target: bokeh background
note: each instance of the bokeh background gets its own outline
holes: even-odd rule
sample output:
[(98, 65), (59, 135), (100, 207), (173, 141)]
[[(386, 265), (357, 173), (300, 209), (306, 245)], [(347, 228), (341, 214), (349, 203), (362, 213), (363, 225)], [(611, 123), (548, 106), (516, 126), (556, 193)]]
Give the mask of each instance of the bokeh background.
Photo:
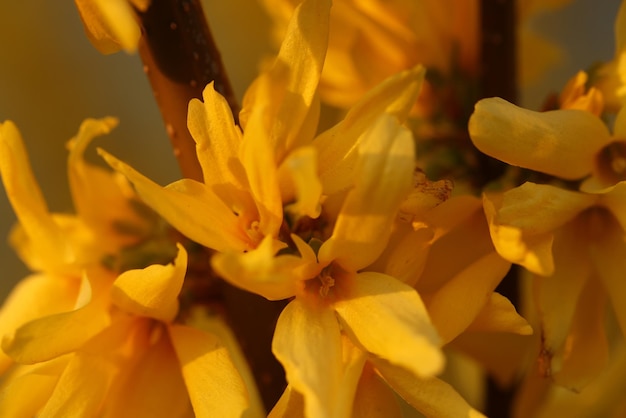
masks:
[[(65, 170), (66, 154), (64, 143), (75, 134), (82, 120), (88, 117), (117, 116), (121, 121), (119, 127), (109, 136), (96, 140), (96, 144), (128, 162), (162, 185), (179, 178), (179, 172), (138, 56), (121, 53), (103, 57), (89, 44), (73, 1), (30, 0), (25, 2), (1, 1), (0, 9), (3, 22), (0, 26), (0, 121), (13, 120), (21, 130), (37, 177), (51, 210), (65, 212), (72, 210)], [(521, 91), (522, 104), (532, 108), (537, 108), (548, 93), (559, 90), (570, 76), (597, 61), (611, 59), (614, 50), (613, 29), (614, 17), (619, 6), (619, 0), (574, 0), (569, 6), (557, 12), (538, 15), (530, 23), (533, 28), (562, 47), (562, 59), (539, 80)], [(259, 61), (270, 53), (269, 21), (256, 0), (203, 0), (210, 24), (239, 98), (257, 72)], [(15, 218), (0, 183), (0, 300), (27, 271), (8, 245), (6, 238)], [(96, 162), (98, 158), (92, 150), (90, 157)]]

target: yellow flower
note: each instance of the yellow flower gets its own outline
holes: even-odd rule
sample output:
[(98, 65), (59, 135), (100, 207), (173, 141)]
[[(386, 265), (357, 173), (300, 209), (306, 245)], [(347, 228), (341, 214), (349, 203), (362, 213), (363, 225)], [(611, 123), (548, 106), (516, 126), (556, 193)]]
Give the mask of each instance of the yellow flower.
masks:
[(129, 52), (135, 52), (141, 33), (137, 23), (134, 8), (140, 11), (145, 11), (150, 4), (150, 0), (74, 0), (80, 13), (87, 35), (94, 46), (102, 53), (109, 54), (123, 49)]
[[(346, 416), (351, 410), (354, 393), (368, 353), (388, 363), (383, 374), (392, 379), (409, 379), (401, 376), (430, 377), (441, 370), (443, 358), (438, 348), (438, 339), (419, 296), (411, 287), (388, 275), (365, 270), (384, 250), (400, 205), (410, 190), (414, 159), (413, 140), (409, 131), (398, 124), (393, 116), (383, 114), (361, 139), (354, 186), (346, 193), (330, 234), (321, 245), (317, 257), (311, 247), (295, 234), (291, 236), (299, 254), (277, 255), (265, 241), (258, 249), (244, 254), (217, 254), (212, 261), (217, 273), (232, 283), (260, 293), (265, 291), (270, 282), (282, 280), (294, 282), (292, 300), (282, 312), (277, 323), (272, 347), (274, 353), (285, 368), (290, 389), (303, 396), (305, 417)], [(347, 355), (352, 360), (342, 364)]]
[[(622, 275), (625, 267), (626, 249), (624, 242), (626, 183), (616, 176), (595, 176), (581, 185), (588, 193), (566, 190), (550, 185), (542, 185), (528, 182), (504, 193), (485, 194), (484, 199), (485, 212), (489, 221), (492, 239), (497, 250), (507, 260), (521, 265), (536, 275), (537, 308), (541, 318), (543, 372), (564, 386), (579, 390), (604, 368), (608, 353), (604, 324), (606, 302), (610, 301), (623, 333), (626, 332), (626, 316)], [(618, 139), (613, 139), (601, 121), (589, 113), (577, 110), (562, 110), (540, 114), (517, 108), (498, 99), (480, 101), (470, 123), (470, 135), (477, 146), (485, 152), (504, 161), (567, 179), (580, 179), (594, 170), (594, 163), (605, 163), (603, 147), (621, 145)], [(624, 113), (619, 114), (614, 128), (617, 135), (622, 135)], [(593, 186), (593, 182), (603, 180), (610, 186), (601, 189)], [(619, 162), (621, 157), (617, 154), (613, 160)]]
[[(420, 66), (390, 78), (362, 99), (339, 124), (316, 136), (319, 107), (317, 87), (326, 49), (327, 40), (324, 31), (328, 24), (329, 1), (306, 1), (298, 8), (283, 46), (274, 66), (255, 81), (246, 93), (240, 118), (242, 129), (235, 125), (226, 100), (209, 85), (204, 92), (204, 103), (193, 99), (189, 106), (188, 126), (194, 138), (204, 177), (204, 183), (183, 179), (162, 188), (144, 177), (130, 167), (101, 151), (107, 161), (131, 180), (142, 198), (171, 224), (189, 238), (205, 246), (227, 254), (238, 254), (256, 249), (273, 254), (290, 243), (289, 233), (283, 231), (291, 225), (295, 229), (300, 221), (320, 216), (322, 198), (346, 190), (354, 182), (358, 145), (362, 135), (376, 117), (385, 112), (404, 120), (419, 91), (424, 73)], [(254, 291), (270, 299), (282, 299), (293, 295), (296, 279), (291, 276), (282, 282), (276, 278), (262, 291), (256, 283)], [(240, 279), (236, 285), (249, 289)]]
[[(3, 341), (3, 348), (17, 363), (34, 365), (19, 367), (4, 383), (2, 409), (22, 417), (26, 411), (39, 411), (39, 416), (119, 416), (208, 417), (215, 416), (240, 417), (249, 406), (247, 390), (224, 343), (212, 332), (219, 324), (206, 331), (174, 322), (178, 312), (178, 295), (182, 287), (187, 264), (187, 254), (180, 245), (177, 258), (169, 265), (152, 265), (140, 270), (128, 270), (112, 282), (91, 275), (88, 280), (92, 288), (84, 293), (84, 305), (79, 305), (76, 310), (46, 317), (28, 323), (17, 329), (14, 335)], [(62, 363), (57, 374), (41, 376), (40, 368), (55, 362)], [(249, 416), (261, 416), (258, 400), (252, 399), (255, 404)], [(28, 381), (42, 390), (37, 392), (25, 385)], [(95, 322), (94, 318), (103, 318), (103, 322)], [(53, 375), (57, 381), (48, 382)], [(38, 400), (40, 404), (33, 404), (33, 398)]]
[[(68, 168), (71, 191), (77, 211), (77, 216), (50, 214), (32, 174), (19, 132), (10, 121), (0, 125), (0, 173), (21, 225), (12, 233), (13, 242), (24, 259), (37, 273), (23, 280), (10, 295), (0, 311), (0, 334), (4, 337), (0, 369), (4, 373), (0, 405), (0, 416), (96, 416), (193, 416), (237, 416), (252, 403), (251, 416), (261, 416), (261, 408), (248, 376), (244, 384), (235, 367), (245, 369), (242, 357), (226, 327), (215, 318), (194, 319), (194, 323), (204, 324), (204, 331), (177, 323), (178, 299), (186, 269), (186, 253), (181, 246), (174, 264), (150, 266), (142, 270), (127, 270), (118, 277), (115, 271), (141, 262), (141, 241), (150, 238), (151, 221), (145, 212), (137, 213), (140, 207), (125, 179), (119, 175), (88, 164), (82, 159), (85, 148), (95, 136), (109, 132), (117, 124), (113, 118), (85, 121), (69, 146)], [(106, 261), (109, 256), (131, 259), (110, 265)], [(209, 397), (203, 389), (212, 387)]]
[[(99, 120), (88, 120), (83, 123), (77, 136), (71, 141), (68, 170), (72, 195), (78, 212), (77, 216), (50, 213), (30, 167), (21, 136), (14, 124), (9, 121), (0, 125), (0, 172), (7, 194), (16, 213), (19, 223), (11, 235), (11, 242), (23, 260), (35, 273), (22, 281), (9, 296), (0, 312), (0, 335), (6, 335), (28, 321), (55, 313), (70, 310), (75, 304), (83, 281), (82, 274), (83, 269), (97, 267), (105, 255), (116, 253), (123, 246), (136, 244), (150, 228), (132, 209), (131, 201), (134, 197), (125, 179), (100, 168), (86, 164), (82, 157), (85, 147), (94, 137), (109, 132), (117, 122), (111, 118)], [(121, 234), (116, 228), (121, 223), (134, 230), (136, 234)], [(0, 370), (5, 370), (12, 362), (2, 353), (0, 357)]]

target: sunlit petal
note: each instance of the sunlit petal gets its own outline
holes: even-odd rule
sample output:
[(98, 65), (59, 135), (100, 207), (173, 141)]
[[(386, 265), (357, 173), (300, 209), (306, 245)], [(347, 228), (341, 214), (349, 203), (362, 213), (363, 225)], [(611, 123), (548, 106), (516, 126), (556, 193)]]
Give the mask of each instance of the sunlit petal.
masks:
[[(42, 193), (34, 177), (20, 133), (15, 125), (10, 120), (0, 124), (0, 172), (7, 195), (22, 227), (34, 247), (36, 252), (42, 259), (47, 268), (60, 266), (71, 263), (74, 259), (74, 254), (61, 230), (55, 222), (49, 212)], [(39, 269), (45, 266), (38, 265), (33, 268)]]
[(215, 91), (214, 83), (210, 82), (203, 91), (203, 102), (197, 99), (192, 99), (189, 104), (187, 120), (187, 126), (195, 142), (198, 159), (202, 168), (205, 184), (227, 184), (232, 187), (243, 189), (246, 182), (245, 174), (243, 168), (238, 160), (242, 136), (240, 129), (236, 126), (232, 112), (225, 98)]
[(285, 368), (287, 379), (292, 388), (303, 395), (305, 406), (305, 417), (312, 418), (334, 417), (338, 402), (337, 395), (339, 391), (341, 379), (341, 349), (340, 330), (333, 311), (323, 306), (314, 306), (296, 298), (286, 306), (278, 320), (272, 344), (272, 351)]
[(107, 399), (106, 406), (108, 417), (130, 418), (143, 416), (171, 418), (193, 417), (191, 405), (187, 392), (178, 361), (168, 334), (162, 331), (157, 342), (150, 345), (146, 352), (141, 355), (128, 378), (123, 382), (123, 386), (115, 389), (120, 395)]
[(288, 385), (282, 395), (269, 414), (267, 418), (302, 418), (304, 415), (304, 398), (301, 394), (294, 390), (291, 385)]
[(178, 312), (179, 305), (178, 296), (182, 288), (187, 266), (187, 253), (182, 245), (178, 244), (178, 255), (172, 263), (167, 265), (152, 265), (140, 270), (129, 270), (122, 273), (115, 281), (111, 290), (111, 301), (125, 311), (138, 316), (144, 316), (167, 322), (172, 321)]
[(275, 255), (284, 245), (268, 235), (256, 249), (243, 253), (219, 253), (214, 255), (211, 261), (213, 267), (220, 276), (234, 285), (263, 296), (271, 300), (279, 300), (294, 296), (302, 281), (316, 276), (321, 268), (318, 265), (312, 248), (298, 237), (293, 238), (302, 252), (302, 257), (288, 254), (277, 256)]
[(469, 123), (469, 132), (475, 146), (484, 153), (512, 165), (527, 168), (570, 180), (579, 179), (591, 173), (595, 154), (611, 140), (611, 135), (602, 120), (586, 111), (574, 110), (561, 110), (539, 113), (520, 108), (499, 98), (491, 98), (478, 101)]
[(174, 325), (167, 327), (179, 362), (182, 368), (182, 373), (196, 417), (202, 418), (221, 417), (239, 417), (248, 407), (248, 401), (245, 386), (232, 361), (227, 350), (215, 336), (186, 326)]
[(284, 203), (293, 200), (296, 201), (286, 207), (286, 211), (293, 214), (298, 217), (303, 216), (307, 216), (314, 219), (320, 215), (321, 211), (321, 205), (320, 201), (322, 194), (322, 187), (317, 174), (317, 151), (314, 147), (306, 146), (298, 149), (290, 154), (285, 160), (279, 169), (279, 180), (281, 184), (281, 192)]
[(598, 200), (596, 196), (569, 191), (548, 185), (541, 185), (527, 182), (521, 186), (511, 190), (501, 195), (485, 195), (483, 201), (491, 232), (492, 239), (497, 250), (505, 259), (520, 265), (537, 274), (550, 275), (554, 268), (551, 250), (553, 235), (553, 231), (574, 218), (578, 213), (591, 206)]
[[(238, 225), (237, 216), (216, 196), (203, 185), (188, 179), (183, 179), (164, 188), (158, 185), (139, 173), (129, 166), (100, 149), (99, 154), (116, 170), (122, 173), (133, 183), (142, 199), (178, 230), (189, 238), (210, 248), (222, 251), (232, 249), (241, 251), (246, 249), (247, 238)], [(188, 213), (202, 214), (202, 216), (189, 216)]]
[(366, 365), (358, 385), (354, 402), (354, 407), (352, 413), (352, 418), (377, 418), (381, 417), (390, 418), (401, 418), (404, 416), (394, 393), (387, 384), (383, 382), (370, 365)]
[(579, 298), (584, 297), (581, 293), (591, 274), (591, 267), (587, 247), (588, 243), (581, 240), (586, 226), (584, 220), (577, 220), (560, 230), (555, 239), (553, 248), (555, 264), (554, 273), (548, 277), (536, 277), (535, 281), (537, 305), (541, 321), (544, 351), (550, 357), (564, 348)]
[(343, 205), (331, 237), (325, 242), (320, 250), (319, 257), (321, 263), (326, 264), (334, 260), (348, 271), (356, 271), (372, 263), (383, 251), (390, 235), (397, 210), (411, 188), (412, 173), (414, 168), (414, 147), (411, 131), (400, 125), (394, 116), (384, 114), (378, 118), (374, 126), (365, 133), (359, 148), (360, 161), (357, 168), (358, 178), (354, 189), (350, 191)]
[(95, 289), (93, 298), (91, 298), (91, 286), (87, 279), (83, 279), (82, 293), (86, 295), (84, 303), (79, 292), (76, 310), (56, 314), (33, 320), (18, 328), (13, 335), (3, 336), (2, 347), (5, 353), (19, 363), (30, 364), (48, 360), (76, 350), (91, 338), (108, 326), (110, 322), (109, 314), (104, 308), (107, 298), (104, 290), (100, 288)]
[(609, 358), (609, 345), (605, 331), (605, 317), (607, 297), (604, 291), (595, 280), (590, 280), (582, 290), (581, 295), (562, 353), (558, 356), (553, 357), (552, 362), (553, 367), (559, 371), (552, 374), (555, 382), (576, 392), (580, 391), (600, 375), (603, 370), (607, 367)]
[(522, 335), (529, 335), (534, 332), (528, 321), (518, 314), (513, 304), (505, 297), (496, 292), (492, 292), (486, 303), (470, 325), (465, 330), (469, 332), (505, 332), (514, 333)]
[(429, 314), (444, 344), (449, 342), (465, 330), (487, 303), (493, 291), (510, 268), (510, 263), (503, 259), (495, 252), (487, 255), (474, 262), (452, 278), (433, 295), (428, 299), (427, 306)]
[(335, 309), (344, 326), (344, 330), (365, 350), (398, 366), (406, 368), (416, 375), (423, 377), (431, 376), (441, 371), (443, 367), (444, 359), (439, 347), (440, 340), (430, 320), (423, 303), (415, 290), (392, 277), (373, 272), (358, 273), (341, 299), (335, 302)]
[(421, 89), (425, 71), (424, 67), (418, 66), (410, 70), (407, 70), (386, 80), (370, 92), (350, 110), (342, 122), (317, 137), (313, 144), (319, 150), (319, 173), (325, 194), (332, 194), (350, 186), (354, 178), (358, 157), (358, 142), (363, 134), (369, 127), (374, 119), (385, 112), (397, 116), (401, 122), (405, 120)]
[(38, 417), (51, 418), (65, 416), (97, 416), (102, 403), (105, 398), (116, 368), (109, 363), (103, 362), (100, 356), (80, 353), (74, 355), (61, 375), (54, 391)]
[[(10, 293), (0, 311), (0, 337), (11, 334), (20, 326), (35, 319), (57, 313), (71, 310), (75, 302), (81, 281), (43, 275), (34, 275), (22, 280)], [(0, 371), (5, 369), (11, 362), (4, 352), (0, 352)]]
[(448, 383), (433, 377), (426, 379), (418, 379), (411, 373), (403, 368), (391, 365), (384, 361), (374, 358), (372, 361), (383, 378), (402, 398), (426, 416), (434, 418), (474, 418), (485, 417), (481, 413), (472, 408)]

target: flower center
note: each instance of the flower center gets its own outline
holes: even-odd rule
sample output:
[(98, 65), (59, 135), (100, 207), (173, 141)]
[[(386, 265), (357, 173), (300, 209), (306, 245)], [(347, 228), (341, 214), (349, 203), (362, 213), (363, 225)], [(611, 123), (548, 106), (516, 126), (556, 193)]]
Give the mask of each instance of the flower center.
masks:
[(260, 225), (259, 221), (255, 220), (250, 223), (250, 224), (246, 231), (247, 235), (248, 235), (252, 242), (257, 243), (261, 242), (263, 239), (263, 234), (260, 229)]
[(601, 179), (611, 184), (614, 184), (620, 181), (626, 180), (626, 140), (620, 140), (612, 142), (602, 149), (598, 154), (596, 160), (598, 174)]
[(319, 274), (318, 278), (321, 283), (321, 285), (319, 289), (319, 293), (322, 298), (326, 298), (327, 297), (331, 287), (335, 286), (335, 281), (333, 277), (329, 273), (326, 268)]

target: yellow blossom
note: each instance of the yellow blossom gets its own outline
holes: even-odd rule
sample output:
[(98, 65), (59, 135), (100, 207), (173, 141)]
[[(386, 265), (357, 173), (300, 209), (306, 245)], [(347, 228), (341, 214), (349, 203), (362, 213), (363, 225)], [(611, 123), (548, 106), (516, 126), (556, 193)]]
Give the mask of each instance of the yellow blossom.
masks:
[[(492, 239), (497, 250), (507, 260), (521, 265), (537, 276), (535, 281), (537, 305), (541, 320), (542, 348), (540, 355), (543, 373), (552, 377), (562, 385), (578, 391), (605, 367), (608, 353), (604, 311), (607, 301), (611, 304), (623, 333), (626, 329), (622, 282), (626, 249), (623, 241), (625, 221), (624, 195), (626, 183), (620, 179), (604, 177), (609, 185), (603, 189), (590, 187), (591, 181), (586, 181), (582, 186), (588, 192), (580, 192), (528, 182), (504, 193), (489, 193), (484, 196), (484, 208), (489, 221)], [(592, 171), (594, 158), (604, 146), (612, 144), (611, 135), (598, 118), (584, 111), (568, 110), (549, 112), (543, 114), (526, 111), (496, 99), (479, 102), (470, 124), (470, 133), (477, 146), (493, 156), (512, 163), (569, 179), (581, 178)], [(623, 130), (620, 112), (614, 129), (617, 133)], [(517, 152), (516, 156), (509, 152), (511, 148)]]
[[(182, 288), (188, 256), (180, 245), (177, 258), (169, 265), (152, 265), (140, 270), (128, 270), (112, 282), (101, 283), (85, 299), (86, 304), (73, 311), (35, 320), (18, 328), (12, 337), (3, 341), (3, 349), (18, 362), (35, 366), (21, 366), (4, 383), (4, 402), (0, 407), (18, 414), (36, 408), (41, 416), (73, 415), (118, 417), (122, 416), (205, 417), (215, 416), (240, 417), (249, 406), (247, 390), (224, 344), (212, 333), (173, 322), (178, 312), (178, 294)], [(42, 402), (34, 407), (31, 401), (32, 391), (24, 392), (23, 380), (37, 380), (40, 366), (52, 361), (64, 354), (66, 362), (54, 384), (33, 395)], [(94, 326), (93, 314), (104, 315), (108, 320), (104, 326)], [(258, 400), (255, 405), (248, 416), (261, 416)], [(90, 277), (91, 284), (99, 282)]]
[[(20, 282), (9, 296), (0, 313), (0, 335), (7, 335), (24, 323), (40, 317), (69, 310), (76, 305), (81, 289), (86, 285), (82, 273), (83, 269), (97, 267), (105, 256), (120, 250), (121, 246), (134, 244), (141, 239), (148, 226), (132, 209), (130, 202), (134, 197), (125, 179), (120, 176), (86, 164), (82, 158), (85, 147), (94, 137), (108, 132), (117, 123), (112, 117), (100, 120), (86, 120), (78, 134), (71, 142), (71, 149), (68, 161), (68, 171), (73, 199), (79, 212), (77, 216), (50, 213), (30, 167), (20, 133), (12, 122), (8, 121), (0, 125), (0, 174), (20, 224), (11, 233), (11, 241), (24, 262), (33, 270), (34, 274)], [(124, 235), (115, 230), (115, 221), (123, 221), (134, 228), (136, 235)], [(2, 352), (0, 368), (4, 370), (10, 365), (9, 359)], [(101, 194), (93, 195), (94, 188), (100, 190)]]
[[(131, 259), (141, 255), (141, 241), (149, 236), (150, 220), (136, 212), (139, 204), (122, 176), (85, 163), (83, 153), (93, 137), (109, 132), (117, 122), (113, 119), (87, 120), (69, 144), (68, 173), (77, 216), (50, 214), (32, 174), (19, 132), (10, 121), (0, 125), (0, 172), (20, 223), (13, 235), (15, 245), (26, 262), (38, 272), (21, 282), (11, 294), (0, 311), (0, 329), (3, 351), (0, 366), (4, 374), (0, 398), (0, 415), (5, 416), (214, 416), (240, 416), (245, 409), (251, 417), (261, 415), (261, 408), (250, 379), (241, 380), (238, 370), (246, 367), (224, 325), (213, 319), (204, 330), (184, 325), (175, 320), (179, 312), (178, 296), (182, 288), (187, 262), (186, 251), (179, 245), (178, 258), (170, 265), (152, 265), (140, 270), (125, 270), (118, 278), (117, 271), (142, 261)], [(124, 264), (108, 265), (107, 256), (120, 257), (131, 256)]]

